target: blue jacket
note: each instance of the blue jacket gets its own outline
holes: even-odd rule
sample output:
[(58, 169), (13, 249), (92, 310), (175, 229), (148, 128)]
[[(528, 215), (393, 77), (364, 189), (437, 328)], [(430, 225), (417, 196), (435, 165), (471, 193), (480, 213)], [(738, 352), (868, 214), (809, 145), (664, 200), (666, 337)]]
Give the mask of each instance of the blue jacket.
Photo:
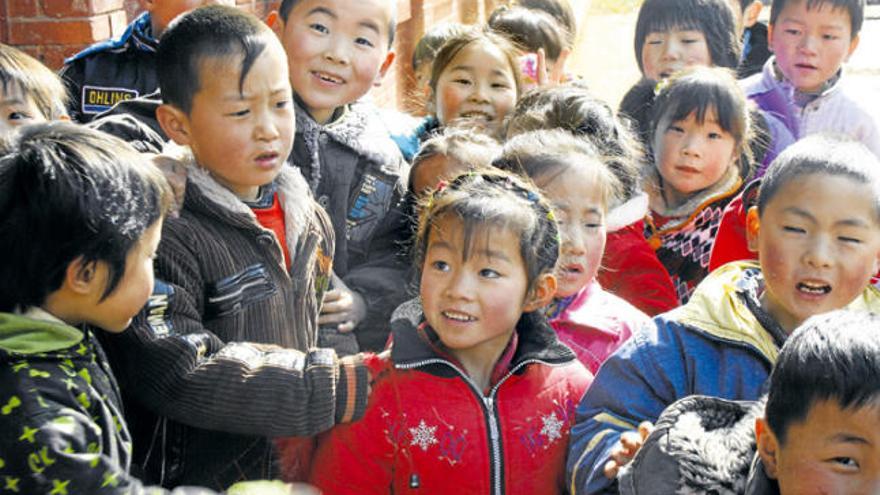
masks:
[[(622, 432), (636, 429), (641, 421), (655, 422), (665, 408), (680, 398), (697, 394), (733, 400), (755, 400), (760, 397), (785, 334), (760, 308), (757, 299), (764, 281), (756, 262), (735, 262), (723, 266), (704, 279), (686, 305), (656, 317), (653, 324), (640, 329), (604, 363), (577, 410), (576, 424), (572, 431), (567, 462), (567, 477), (571, 493), (616, 493), (616, 483), (604, 477), (603, 468)], [(880, 311), (880, 291), (870, 285), (849, 307)]]

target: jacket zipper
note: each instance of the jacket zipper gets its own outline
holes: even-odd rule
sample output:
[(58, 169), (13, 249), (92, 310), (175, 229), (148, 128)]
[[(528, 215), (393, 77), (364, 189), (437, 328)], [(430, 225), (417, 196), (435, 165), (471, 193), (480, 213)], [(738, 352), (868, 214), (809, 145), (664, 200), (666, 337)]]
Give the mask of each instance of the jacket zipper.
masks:
[(481, 401), (484, 412), (484, 419), (488, 425), (490, 444), (490, 461), (492, 465), (492, 471), (490, 477), (493, 495), (503, 495), (502, 477), (503, 457), (501, 449), (501, 443), (499, 423), (495, 406), (495, 396), (503, 383), (517, 371), (527, 364), (538, 363), (553, 366), (552, 363), (536, 359), (528, 359), (517, 364), (492, 387), (488, 396), (484, 396), (482, 392), (466, 373), (449, 361), (437, 358), (396, 365), (394, 366), (399, 369), (412, 369), (431, 364), (442, 364), (450, 367), (462, 377)]

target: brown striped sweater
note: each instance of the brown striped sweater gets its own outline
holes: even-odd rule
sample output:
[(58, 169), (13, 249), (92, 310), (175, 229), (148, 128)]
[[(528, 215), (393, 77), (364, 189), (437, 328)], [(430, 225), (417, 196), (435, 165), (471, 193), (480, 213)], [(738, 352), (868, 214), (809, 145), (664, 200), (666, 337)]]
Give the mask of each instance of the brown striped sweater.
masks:
[(125, 333), (105, 338), (105, 343), (123, 392), (136, 446), (135, 458), (151, 481), (168, 486), (195, 484), (221, 489), (243, 479), (275, 477), (275, 452), (267, 437), (311, 435), (363, 415), (369, 378), (359, 356), (340, 359), (330, 349), (315, 349), (318, 311), (329, 278), (333, 248), (333, 229), (323, 211), (312, 199), (307, 185), (297, 170), (285, 166), (275, 183), (285, 212), (285, 229), (293, 267), (288, 274), (275, 233), (259, 225), (251, 209), (218, 183), (204, 169), (189, 166), (186, 193), (180, 217), (166, 220), (155, 266), (157, 285), (148, 303)]

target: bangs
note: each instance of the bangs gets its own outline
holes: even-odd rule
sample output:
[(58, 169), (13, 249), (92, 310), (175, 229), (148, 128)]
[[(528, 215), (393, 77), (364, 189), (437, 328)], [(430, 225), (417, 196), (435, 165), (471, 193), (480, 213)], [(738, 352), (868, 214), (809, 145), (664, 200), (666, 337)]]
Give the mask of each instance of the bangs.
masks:
[(747, 109), (742, 103), (742, 97), (736, 94), (736, 88), (720, 82), (716, 83), (703, 78), (683, 78), (669, 88), (657, 98), (653, 121), (653, 129), (664, 119), (675, 121), (684, 120), (694, 112), (697, 123), (705, 124), (708, 114), (712, 112), (719, 126), (734, 137), (738, 144), (744, 141), (747, 128)]

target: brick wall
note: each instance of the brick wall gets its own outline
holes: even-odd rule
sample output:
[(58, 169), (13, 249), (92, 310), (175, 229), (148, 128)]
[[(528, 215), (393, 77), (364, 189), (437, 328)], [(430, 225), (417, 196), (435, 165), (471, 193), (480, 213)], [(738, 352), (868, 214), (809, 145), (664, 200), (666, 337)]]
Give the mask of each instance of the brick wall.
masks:
[[(18, 47), (34, 56), (51, 68), (60, 69), (64, 59), (92, 43), (120, 34), (130, 20), (141, 12), (139, 0), (0, 0), (0, 41)], [(473, 23), (482, 21), (490, 11), (506, 0), (396, 0), (398, 4), (398, 29), (394, 45), (396, 60), (379, 86), (372, 91), (372, 97), (379, 104), (402, 108), (412, 92), (413, 82), (410, 61), (413, 48), (425, 27), (446, 21)], [(236, 0), (237, 4), (263, 18), (279, 4), (281, 0)]]

